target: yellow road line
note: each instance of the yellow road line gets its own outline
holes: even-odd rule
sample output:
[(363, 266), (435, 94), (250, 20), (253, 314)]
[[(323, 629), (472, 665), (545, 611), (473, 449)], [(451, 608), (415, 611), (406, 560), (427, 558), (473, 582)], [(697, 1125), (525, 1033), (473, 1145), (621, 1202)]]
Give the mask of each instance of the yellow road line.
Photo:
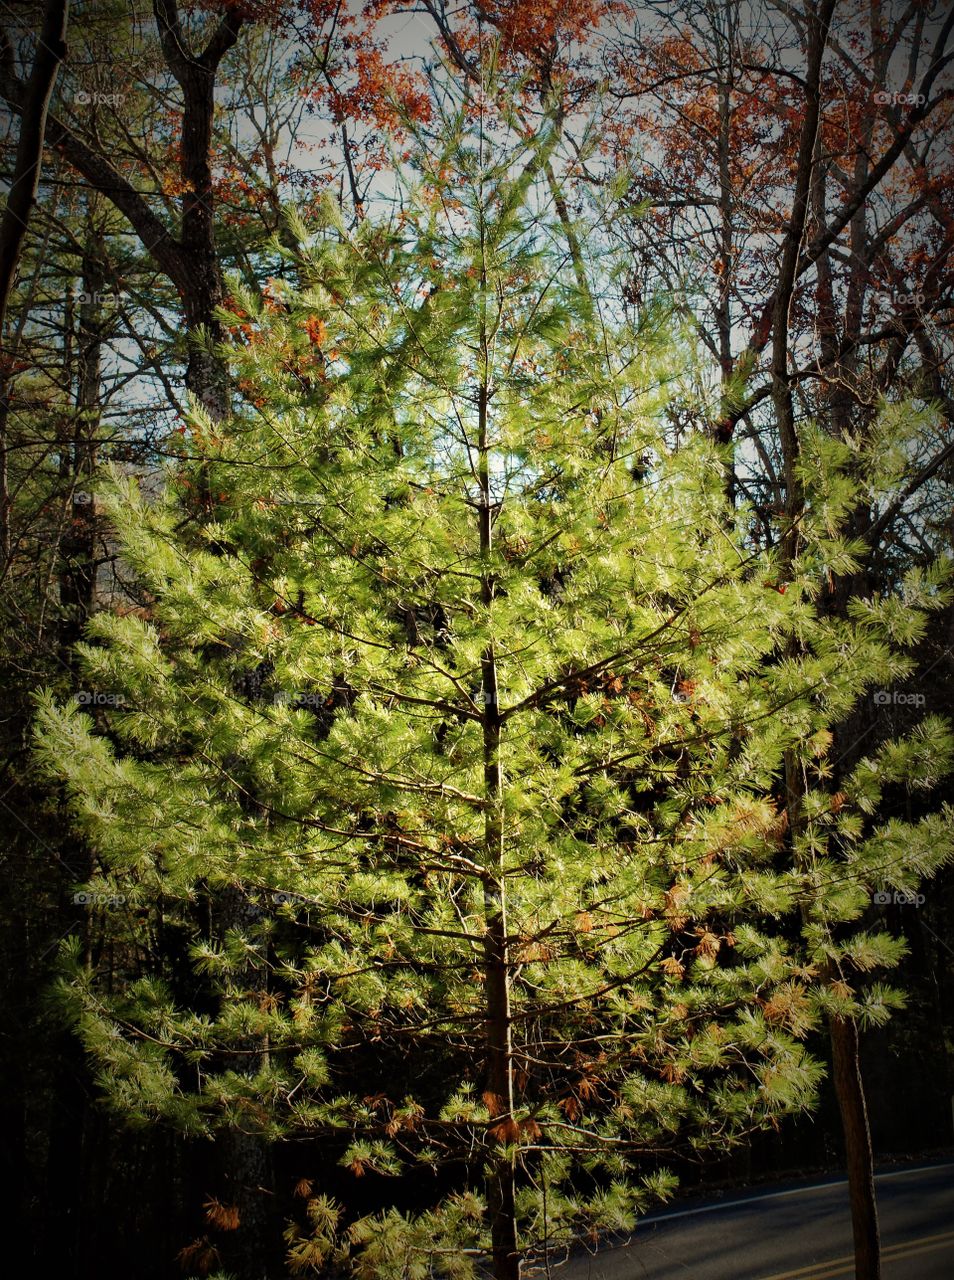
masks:
[[(900, 1251), (882, 1259), (886, 1264), (896, 1260), (904, 1260), (945, 1247), (948, 1242), (943, 1240), (938, 1242), (918, 1246), (914, 1245), (906, 1250)], [(841, 1266), (833, 1270), (812, 1272), (810, 1276), (803, 1280), (847, 1280), (855, 1275), (855, 1264), (852, 1258), (846, 1266)]]
[[(853, 1273), (855, 1263), (854, 1254), (762, 1278), (762, 1280), (837, 1280), (838, 1277), (849, 1276)], [(886, 1262), (918, 1255), (940, 1248), (949, 1243), (954, 1243), (954, 1230), (944, 1233), (882, 1248), (882, 1259)]]

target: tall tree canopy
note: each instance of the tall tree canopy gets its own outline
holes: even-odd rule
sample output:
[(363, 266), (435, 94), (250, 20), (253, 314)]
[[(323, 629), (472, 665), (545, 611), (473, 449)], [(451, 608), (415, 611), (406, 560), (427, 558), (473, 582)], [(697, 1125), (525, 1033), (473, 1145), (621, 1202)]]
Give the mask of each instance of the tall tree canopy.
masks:
[[(62, 988), (112, 1107), (129, 1120), (168, 1122), (196, 1136), (229, 1129), (312, 1142), (354, 1175), (442, 1171), (429, 1209), (360, 1216), (328, 1195), (316, 1170), (301, 1222), (286, 1232), (293, 1271), (347, 1258), (355, 1276), (468, 1275), (486, 1254), (499, 1280), (587, 1231), (632, 1225), (633, 1213), (672, 1185), (667, 1156), (725, 1146), (811, 1102), (821, 1071), (802, 1044), (823, 1006), (855, 1010), (850, 986), (836, 996), (820, 978), (822, 962), (892, 965), (899, 947), (876, 929), (838, 943), (834, 926), (862, 914), (875, 876), (904, 880), (890, 834), (862, 822), (881, 774), (861, 768), (835, 806), (824, 788), (832, 732), (869, 682), (904, 670), (890, 642), (918, 632), (941, 578), (912, 579), (905, 624), (875, 605), (846, 618), (820, 616), (811, 599), (822, 568), (850, 565), (850, 549), (832, 531), (852, 489), (820, 442), (797, 564), (746, 543), (747, 516), (726, 506), (717, 449), (704, 431), (675, 442), (663, 408), (691, 358), (662, 310), (633, 330), (587, 283), (584, 264), (563, 248), (545, 174), (555, 132), (508, 149), (477, 123), (448, 121), (442, 150), (415, 149), (416, 179), (387, 223), (367, 218), (351, 233), (327, 204), (328, 225), (296, 263), (301, 289), (276, 285), (266, 301), (235, 290), (243, 337), (231, 359), (247, 407), (221, 422), (195, 408), (184, 438), (182, 465), (158, 503), (116, 475), (107, 507), (144, 602), (139, 610), (96, 614), (81, 649), (84, 686), (71, 706), (43, 703), (41, 753), (65, 791), (97, 870), (84, 889), (129, 970), (117, 992), (77, 950)], [(950, 750), (940, 723), (930, 722), (892, 757), (896, 776), (930, 781)], [(808, 819), (795, 833), (774, 799), (784, 759), (798, 759)], [(946, 856), (940, 824), (903, 828), (923, 872)], [(802, 909), (807, 955), (784, 922)], [(876, 1020), (888, 997), (875, 987), (865, 1007)]]

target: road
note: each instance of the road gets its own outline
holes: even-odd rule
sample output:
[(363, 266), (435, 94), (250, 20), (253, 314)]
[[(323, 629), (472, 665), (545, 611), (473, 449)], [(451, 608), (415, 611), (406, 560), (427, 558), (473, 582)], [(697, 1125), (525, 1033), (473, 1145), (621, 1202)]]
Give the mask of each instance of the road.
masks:
[[(847, 1184), (840, 1180), (749, 1194), (728, 1193), (721, 1201), (700, 1202), (643, 1220), (629, 1244), (590, 1255), (576, 1256), (564, 1267), (552, 1267), (553, 1280), (851, 1280), (854, 1276)], [(936, 1163), (880, 1173), (876, 1181), (883, 1253), (883, 1280), (952, 1280), (954, 1276), (954, 1162)]]

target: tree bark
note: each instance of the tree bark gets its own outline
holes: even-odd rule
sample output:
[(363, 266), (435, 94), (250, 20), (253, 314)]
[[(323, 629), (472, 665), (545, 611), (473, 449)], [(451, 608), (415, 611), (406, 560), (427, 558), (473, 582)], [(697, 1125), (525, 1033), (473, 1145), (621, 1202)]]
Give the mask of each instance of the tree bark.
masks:
[[(494, 1280), (520, 1280), (521, 1266), (516, 1227), (514, 1157), (504, 1149), (515, 1142), (512, 1033), (510, 997), (510, 968), (504, 867), (503, 784), (500, 756), (501, 725), (496, 654), (491, 640), (484, 651), (481, 664), (482, 717), (485, 814), (484, 845), (485, 876), (484, 885), (485, 936), (484, 947), (486, 1034), (486, 1097), (493, 1121), (490, 1132), (492, 1142), (487, 1181)], [(477, 509), (480, 553), (484, 566), (481, 581), (482, 602), (488, 611), (495, 597), (495, 580), (488, 563), (492, 549), (495, 506), (491, 486), (490, 447), (488, 416), (488, 354), (485, 319), (482, 315), (480, 384), (478, 390), (478, 481), (480, 497)], [(482, 298), (486, 281), (482, 274)]]
[[(854, 1240), (856, 1275), (860, 1280), (873, 1280), (880, 1275), (880, 1248), (874, 1180), (874, 1160), (860, 1060), (859, 1028), (854, 1019), (829, 1019), (829, 1033), (833, 1062), (833, 1083), (840, 1113), (849, 1186), (849, 1198)], [(847, 441), (858, 426), (858, 398), (854, 392), (858, 341), (862, 332), (864, 295), (869, 277), (870, 249), (865, 205), (859, 205), (850, 223), (850, 261), (847, 295), (839, 339), (831, 259), (827, 247), (817, 258), (817, 305), (822, 365), (831, 371), (831, 384), (824, 398), (829, 433)], [(864, 567), (858, 572), (834, 576), (824, 607), (832, 614), (845, 616), (850, 598), (866, 593)], [(825, 156), (817, 139), (812, 199), (816, 235), (827, 226)], [(868, 121), (862, 149), (856, 155), (853, 178), (856, 190), (866, 186), (874, 125)], [(871, 521), (867, 504), (861, 503), (849, 514), (850, 536), (864, 538)], [(840, 728), (840, 733), (856, 741), (863, 737), (857, 726), (861, 708), (856, 707)], [(850, 767), (848, 758), (841, 758), (842, 767)], [(861, 411), (871, 416), (872, 410), (865, 405)]]
[[(817, 216), (824, 209), (818, 184), (818, 167), (822, 160), (819, 140), (821, 71), (835, 0), (825, 0), (808, 11), (804, 117), (800, 134), (792, 212), (783, 245), (772, 315), (772, 398), (782, 455), (785, 496), (785, 524), (782, 541), (782, 564), (793, 565), (800, 540), (799, 524), (804, 508), (804, 492), (798, 472), (800, 452), (788, 366), (789, 346), (789, 319), (796, 283), (805, 266), (807, 253), (820, 264), (821, 320), (831, 323), (827, 247), (832, 241), (831, 228), (820, 226), (808, 251), (802, 249), (811, 203)], [(834, 1086), (841, 1116), (846, 1155), (857, 1280), (880, 1280), (880, 1252), (873, 1170), (873, 1154), (861, 1075), (857, 1025), (853, 1020), (832, 1018), (829, 1025), (833, 1057)], [(792, 825), (797, 821), (804, 785), (792, 753), (787, 753), (785, 762), (787, 807)], [(851, 223), (853, 249), (858, 255), (859, 217), (863, 218), (863, 201), (856, 201), (850, 218), (840, 214), (840, 229)], [(867, 190), (870, 174), (857, 172), (856, 186)], [(835, 407), (842, 418), (846, 409), (843, 400)], [(850, 301), (857, 307), (854, 287)]]
[[(503, 872), (502, 774), (500, 762), (500, 721), (496, 659), (492, 645), (487, 647), (482, 662), (484, 788), (487, 805), (485, 820), (485, 844), (486, 876), (484, 888), (485, 931), (484, 952), (487, 1050), (486, 1091), (496, 1130), (488, 1179), (488, 1195), (495, 1280), (519, 1280), (521, 1269), (516, 1230), (514, 1158), (501, 1149), (515, 1140), (512, 1033), (510, 998), (510, 971), (505, 882)], [(481, 465), (481, 485), (484, 492), (479, 512), (482, 551), (489, 552), (492, 516), (487, 468)], [(485, 597), (489, 603), (493, 589), (489, 578), (485, 578)]]
[(854, 1020), (832, 1017), (829, 1022), (833, 1061), (833, 1080), (844, 1134), (854, 1246), (856, 1280), (881, 1280), (880, 1243), (875, 1190), (871, 1137), (860, 1067), (858, 1026)]
[(714, 316), (717, 335), (721, 385), (719, 420), (715, 425), (714, 439), (732, 451), (725, 462), (724, 489), (729, 507), (735, 508), (737, 483), (734, 457), (732, 419), (733, 398), (730, 392), (736, 367), (732, 353), (732, 292), (735, 270), (735, 204), (730, 161), (731, 157), (735, 68), (735, 44), (738, 10), (734, 1), (724, 6), (725, 31), (713, 23), (718, 66), (718, 86), (719, 250), (720, 276)]
[(80, 638), (95, 603), (97, 567), (96, 548), (97, 527), (93, 478), (98, 459), (98, 437), (100, 425), (103, 331), (106, 321), (103, 293), (107, 280), (103, 246), (98, 232), (90, 225), (81, 276), (82, 290), (78, 308), (79, 322), (73, 440), (63, 442), (62, 452), (67, 461), (67, 478), (70, 488), (71, 519), (69, 529), (61, 541), (59, 581), (61, 610), (59, 634), (62, 661), (69, 667), (74, 663), (73, 647)]
[[(250, 1116), (249, 1128), (234, 1124), (217, 1134), (215, 1156), (221, 1187), (221, 1199), (238, 1210), (238, 1227), (221, 1242), (225, 1269), (242, 1280), (265, 1280), (277, 1259), (273, 1256), (277, 1233), (270, 1202), (273, 1195), (274, 1173), (270, 1146), (261, 1135), (253, 1130)], [(236, 884), (218, 892), (212, 901), (219, 912), (216, 931), (221, 941), (230, 930), (251, 930), (262, 917), (264, 911)], [(254, 1076), (262, 1065), (267, 1049), (266, 1043), (249, 1038), (239, 1046), (245, 1050), (240, 1068), (247, 1076)], [(253, 990), (262, 982), (263, 974), (252, 959), (243, 965), (240, 977), (249, 990)]]
[(489, 859), (484, 891), (485, 921), (484, 961), (485, 975), (487, 1068), (486, 1093), (496, 1129), (488, 1179), (488, 1202), (490, 1211), (494, 1280), (519, 1280), (521, 1269), (516, 1229), (515, 1196), (515, 1165), (513, 1156), (500, 1149), (516, 1140), (514, 1114), (513, 1063), (510, 996), (510, 975), (505, 884), (502, 863), (503, 832), (500, 811), (501, 790), (500, 733), (495, 658), (491, 648), (483, 658), (485, 796), (489, 804), (485, 821), (485, 848)]
[(185, 385), (215, 420), (223, 418), (228, 412), (228, 388), (225, 366), (209, 347), (222, 339), (221, 329), (214, 313), (223, 301), (224, 289), (214, 234), (211, 153), (214, 117), (214, 92), (217, 69), (224, 55), (234, 46), (245, 19), (229, 12), (223, 17), (202, 54), (196, 57), (187, 47), (175, 0), (153, 0), (154, 12), (164, 56), (183, 93), (183, 122), (180, 155), (181, 173), (185, 188), (181, 224), (181, 247), (185, 261), (188, 286), (182, 293), (190, 345)]
[[(0, 226), (0, 556), (4, 565), (8, 562), (12, 548), (7, 425), (9, 417), (10, 372), (7, 368), (5, 337), (6, 316), (27, 229), (38, 191), (49, 105), (61, 62), (65, 58), (69, 0), (48, 0), (30, 77), (23, 89), (20, 130), (10, 189)], [(4, 82), (13, 75), (12, 48), (6, 33), (0, 31), (0, 78)]]
[(783, 463), (786, 526), (783, 535), (783, 560), (790, 562), (795, 558), (798, 542), (798, 525), (804, 504), (804, 493), (798, 472), (799, 442), (795, 424), (793, 396), (788, 374), (789, 340), (789, 320), (808, 215), (820, 119), (821, 69), (835, 0), (824, 0), (817, 10), (812, 7), (808, 17), (804, 115), (799, 138), (792, 208), (782, 246), (778, 283), (774, 296), (772, 316), (772, 354), (771, 363), (772, 397)]
[[(2, 339), (7, 307), (31, 213), (36, 200), (40, 176), (48, 111), (59, 68), (66, 55), (66, 36), (68, 17), (68, 0), (47, 0), (32, 71), (24, 87), (19, 137), (10, 190), (0, 227), (0, 343)], [(7, 36), (0, 36), (0, 51), (5, 75), (12, 75), (12, 54)]]

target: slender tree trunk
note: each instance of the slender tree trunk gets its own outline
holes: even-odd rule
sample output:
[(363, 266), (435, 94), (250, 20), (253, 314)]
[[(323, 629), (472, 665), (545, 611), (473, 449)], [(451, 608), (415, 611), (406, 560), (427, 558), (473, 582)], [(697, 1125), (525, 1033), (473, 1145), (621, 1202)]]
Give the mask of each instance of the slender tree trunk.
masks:
[(164, 56), (183, 93), (183, 119), (180, 149), (180, 168), (185, 187), (182, 216), (180, 249), (186, 271), (180, 283), (189, 343), (186, 387), (216, 420), (228, 413), (228, 391), (225, 364), (209, 347), (221, 339), (220, 327), (213, 313), (223, 300), (224, 290), (214, 232), (214, 197), (211, 159), (215, 108), (214, 98), (216, 75), (222, 58), (234, 46), (245, 19), (230, 12), (224, 16), (200, 55), (189, 50), (175, 0), (153, 0), (153, 7)]
[(69, 470), (71, 521), (60, 547), (60, 644), (63, 661), (71, 665), (73, 646), (80, 638), (95, 604), (97, 568), (96, 550), (97, 525), (93, 476), (98, 462), (103, 336), (106, 319), (104, 301), (106, 270), (101, 239), (95, 229), (90, 228), (81, 279), (82, 291), (78, 306), (77, 365), (74, 430), (69, 446)]
[[(234, 1125), (217, 1135), (216, 1148), (221, 1181), (220, 1199), (238, 1210), (238, 1227), (222, 1241), (225, 1269), (244, 1280), (266, 1280), (270, 1263), (275, 1262), (272, 1245), (277, 1235), (272, 1210), (274, 1172), (270, 1146), (253, 1127), (254, 1122), (250, 1116), (248, 1125)], [(217, 896), (220, 938), (230, 929), (243, 930), (252, 928), (262, 918), (262, 908), (252, 901), (240, 886), (229, 886)], [(250, 1039), (239, 1047), (247, 1050), (240, 1069), (251, 1077), (261, 1066), (268, 1047), (259, 1041)], [(243, 983), (253, 991), (262, 981), (262, 972), (250, 960), (242, 974)]]
[(488, 1179), (488, 1195), (495, 1280), (519, 1280), (521, 1269), (516, 1229), (514, 1157), (501, 1148), (515, 1141), (512, 1041), (506, 899), (502, 860), (503, 833), (500, 813), (501, 785), (499, 718), (494, 650), (488, 649), (483, 660), (485, 794), (488, 804), (485, 826), (485, 849), (488, 861), (484, 892), (485, 918), (484, 966), (485, 973), (487, 1044), (486, 1095), (496, 1131)]
[[(834, 1087), (840, 1115), (848, 1178), (857, 1280), (876, 1280), (880, 1275), (880, 1246), (874, 1176), (874, 1157), (860, 1059), (860, 1035), (856, 1021), (832, 1017), (829, 1022)], [(854, 392), (856, 355), (840, 356), (831, 258), (827, 249), (818, 256), (816, 286), (820, 349), (823, 365), (831, 370), (831, 386), (825, 398), (830, 433), (844, 441), (859, 427), (858, 411), (871, 418), (871, 408), (860, 406)], [(849, 224), (851, 256), (847, 298), (840, 340), (853, 344), (861, 336), (864, 296), (869, 278), (869, 250), (865, 205), (861, 205)], [(865, 570), (835, 577), (824, 602), (827, 612), (844, 617), (851, 597), (866, 593)], [(827, 158), (818, 137), (812, 179), (812, 206), (816, 231), (826, 226), (828, 219), (825, 199)], [(855, 163), (854, 180), (859, 189), (866, 181), (874, 127), (869, 123)], [(860, 504), (849, 515), (849, 536), (864, 541), (871, 523), (868, 504)], [(838, 737), (857, 742), (864, 736), (858, 725), (865, 709), (856, 707), (840, 728)], [(840, 767), (846, 772), (855, 764), (857, 749), (841, 754)]]
[(733, 443), (732, 410), (734, 406), (730, 392), (735, 372), (732, 350), (732, 290), (735, 272), (735, 203), (732, 185), (731, 156), (733, 113), (735, 36), (738, 13), (734, 1), (724, 6), (725, 30), (717, 32), (716, 37), (719, 59), (718, 78), (719, 150), (719, 257), (721, 270), (715, 313), (722, 393), (720, 399), (720, 415), (714, 434), (717, 442), (733, 450), (725, 462), (724, 487), (729, 507), (735, 507), (737, 485)]
[[(516, 1228), (515, 1192), (515, 1159), (501, 1148), (516, 1141), (516, 1127), (513, 1117), (514, 1106), (507, 920), (503, 878), (495, 877), (485, 883), (486, 934), (484, 948), (487, 1026), (487, 1060), (486, 1093), (497, 1131), (487, 1182), (494, 1275), (496, 1280), (519, 1280), (521, 1268)], [(488, 817), (491, 839), (498, 839), (497, 819)]]
[(798, 470), (800, 452), (789, 373), (789, 323), (808, 216), (821, 113), (821, 68), (835, 0), (823, 0), (818, 8), (812, 5), (807, 24), (807, 49), (804, 114), (799, 138), (792, 208), (782, 247), (772, 318), (772, 398), (782, 456), (785, 493), (785, 526), (782, 545), (783, 558), (791, 563), (795, 558), (799, 537), (799, 523), (804, 505), (804, 493)]
[(860, 1049), (857, 1023), (853, 1019), (832, 1017), (829, 1022), (833, 1061), (833, 1079), (845, 1141), (854, 1247), (856, 1280), (881, 1280), (880, 1242), (875, 1190), (871, 1137), (864, 1091), (860, 1068)]
[[(487, 1059), (485, 1096), (494, 1122), (491, 1132), (493, 1142), (487, 1179), (494, 1280), (520, 1280), (521, 1266), (516, 1227), (514, 1157), (504, 1149), (515, 1142), (512, 1033), (510, 998), (510, 968), (504, 867), (503, 784), (500, 756), (501, 730), (497, 666), (492, 640), (482, 655), (482, 673), (484, 794), (486, 803), (484, 842), (485, 879), (484, 884), (485, 935), (484, 948)], [(489, 610), (495, 596), (495, 580), (488, 563), (493, 545), (494, 502), (492, 492), (489, 430), (486, 325), (482, 324), (482, 365), (478, 399), (478, 480), (481, 498), (477, 507), (480, 551), (484, 566), (481, 585), (482, 603)]]
[(233, 1128), (219, 1139), (219, 1149), (225, 1174), (224, 1192), (228, 1202), (238, 1209), (239, 1225), (224, 1244), (233, 1260), (228, 1269), (248, 1280), (267, 1280), (270, 1263), (274, 1262), (269, 1245), (275, 1231), (272, 1209), (272, 1182), (273, 1174), (270, 1150), (259, 1136)]
[[(80, 639), (95, 602), (95, 510), (92, 476), (96, 463), (101, 400), (103, 301), (106, 273), (101, 241), (93, 225), (95, 197), (90, 198), (80, 281), (81, 296), (66, 306), (67, 333), (71, 339), (74, 319), (78, 319), (75, 342), (67, 341), (67, 356), (75, 356), (75, 385), (71, 435), (61, 442), (61, 477), (70, 490), (70, 524), (58, 547), (59, 606), (58, 645), (60, 658), (67, 670), (77, 670), (76, 642)], [(41, 1258), (55, 1269), (67, 1258), (76, 1277), (84, 1275), (89, 1257), (89, 1238), (83, 1210), (85, 1182), (103, 1153), (91, 1147), (88, 1136), (96, 1128), (91, 1111), (92, 1080), (84, 1049), (74, 1029), (63, 1027), (53, 1041), (56, 1060), (53, 1089), (54, 1102), (47, 1159), (46, 1218), (48, 1229), (41, 1243)], [(70, 889), (92, 876), (95, 863), (85, 842), (70, 837), (63, 845), (61, 884), (67, 920), (73, 918), (72, 934), (82, 937), (87, 955), (90, 947), (88, 916), (70, 903)]]
[[(30, 218), (36, 199), (40, 178), (48, 110), (60, 65), (66, 54), (66, 35), (68, 16), (68, 0), (48, 0), (30, 77), (24, 87), (19, 136), (9, 192), (0, 225), (0, 557), (5, 566), (12, 552), (11, 513), (9, 486), (9, 447), (7, 428), (9, 416), (10, 370), (6, 367), (8, 356), (5, 341), (6, 315)], [(12, 47), (5, 33), (0, 31), (0, 77), (5, 81), (13, 76)]]
[[(68, 0), (47, 0), (42, 27), (38, 37), (33, 67), (25, 88), (19, 135), (9, 194), (0, 224), (0, 341), (2, 337), (8, 301), (15, 282), (17, 268), (39, 184), (48, 110), (60, 65), (66, 54), (66, 35), (68, 16)], [(0, 34), (0, 58), (5, 76), (12, 74), (12, 53), (9, 41), (5, 34)]]
[[(817, 167), (821, 161), (819, 131), (820, 118), (821, 68), (835, 0), (826, 0), (811, 9), (807, 24), (807, 53), (805, 113), (800, 134), (792, 213), (783, 245), (772, 322), (772, 397), (782, 455), (785, 492), (785, 526), (782, 543), (782, 564), (794, 563), (800, 539), (799, 525), (804, 508), (804, 491), (798, 472), (800, 453), (792, 390), (788, 377), (789, 319), (811, 205), (817, 213), (822, 207), (817, 182)], [(880, 1252), (873, 1170), (873, 1154), (861, 1075), (857, 1026), (852, 1019), (832, 1019), (830, 1025), (834, 1078), (844, 1137), (855, 1250), (857, 1280), (877, 1280), (880, 1276)], [(794, 830), (804, 785), (791, 752), (786, 757), (786, 788), (789, 817)], [(827, 262), (822, 260), (819, 278), (823, 304), (828, 283)], [(853, 240), (857, 240), (857, 222), (852, 223)], [(815, 258), (823, 258), (823, 247)]]

